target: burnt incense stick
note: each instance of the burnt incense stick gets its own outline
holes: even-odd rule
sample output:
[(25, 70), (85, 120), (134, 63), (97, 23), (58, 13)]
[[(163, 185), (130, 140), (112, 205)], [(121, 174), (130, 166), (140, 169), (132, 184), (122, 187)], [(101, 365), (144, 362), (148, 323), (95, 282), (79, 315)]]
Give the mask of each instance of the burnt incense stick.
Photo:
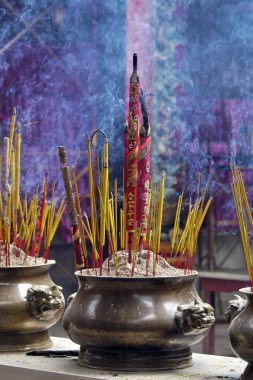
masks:
[(76, 176), (75, 169), (76, 168), (72, 167), (72, 176), (74, 184), (74, 187), (76, 199), (76, 206), (78, 213), (78, 222), (80, 234), (81, 242), (82, 247), (84, 255), (85, 263), (86, 268), (88, 269), (89, 266), (88, 261), (88, 256), (86, 244), (85, 235), (83, 227), (82, 215), (81, 210), (80, 199), (78, 189)]
[(72, 238), (75, 256), (75, 261), (77, 269), (80, 269), (84, 267), (84, 260), (82, 252), (79, 229), (76, 210), (73, 195), (72, 188), (72, 184), (70, 178), (69, 171), (67, 166), (67, 156), (65, 148), (63, 146), (59, 146), (58, 148), (59, 160), (61, 165), (62, 175), (65, 190), (67, 205), (69, 213), (69, 217), (72, 230)]

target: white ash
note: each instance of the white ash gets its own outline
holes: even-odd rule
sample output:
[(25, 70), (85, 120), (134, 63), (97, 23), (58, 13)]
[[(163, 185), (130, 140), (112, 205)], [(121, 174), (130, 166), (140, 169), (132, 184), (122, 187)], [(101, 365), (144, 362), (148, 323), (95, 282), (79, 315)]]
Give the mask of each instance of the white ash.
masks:
[[(10, 247), (10, 254), (8, 267), (27, 266), (31, 266), (44, 264), (46, 260), (42, 257), (36, 257), (26, 255), (24, 251), (11, 244)], [(4, 249), (2, 245), (1, 249), (0, 260), (0, 267), (6, 267), (6, 257), (4, 253)]]
[[(128, 262), (128, 258), (129, 254), (127, 251), (121, 251), (117, 252), (117, 263), (115, 266), (116, 257), (114, 256), (105, 260), (102, 267), (102, 276), (119, 277), (153, 277), (153, 264), (155, 257), (153, 259), (153, 252), (149, 250), (149, 260), (147, 260), (148, 250), (145, 250), (141, 253), (137, 253), (134, 259), (134, 272), (132, 275), (132, 270), (133, 264)], [(172, 266), (166, 261), (166, 259), (159, 255), (155, 267), (155, 277), (171, 277), (181, 275), (186, 273), (183, 269), (179, 269)], [(98, 268), (82, 271), (82, 273), (86, 275), (97, 276), (101, 275)], [(148, 261), (148, 276), (146, 276), (147, 270), (147, 261)], [(117, 268), (117, 275), (116, 272), (116, 266)], [(107, 268), (109, 263), (109, 269)]]

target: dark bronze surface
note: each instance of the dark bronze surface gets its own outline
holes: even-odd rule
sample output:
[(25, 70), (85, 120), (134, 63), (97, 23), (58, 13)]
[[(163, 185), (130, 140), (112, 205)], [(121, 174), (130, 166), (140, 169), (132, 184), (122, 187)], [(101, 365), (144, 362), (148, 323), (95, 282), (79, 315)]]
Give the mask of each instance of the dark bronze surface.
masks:
[(230, 305), (226, 314), (227, 315), (231, 309), (231, 305), (233, 309), (232, 318), (226, 318), (231, 321), (229, 328), (229, 333), (230, 341), (232, 349), (237, 356), (249, 363), (241, 377), (242, 380), (253, 380), (253, 294), (250, 290), (250, 288), (244, 288), (239, 291), (246, 296), (247, 300), (246, 303), (244, 299), (237, 297), (237, 299), (230, 302)]
[[(63, 320), (63, 326), (72, 341), (80, 345), (81, 349), (78, 364), (90, 367), (123, 370), (142, 370), (146, 368), (153, 370), (171, 368), (184, 368), (192, 365), (190, 346), (200, 341), (205, 336), (208, 329), (214, 321), (213, 311), (210, 305), (203, 304), (196, 291), (194, 283), (197, 273), (182, 276), (157, 278), (130, 278), (94, 277), (77, 274), (79, 282), (79, 289), (76, 295), (67, 308)], [(182, 304), (183, 310), (190, 309), (187, 318), (191, 321), (199, 322), (186, 327), (187, 333), (177, 326), (185, 326), (188, 322), (184, 319), (181, 324), (174, 322), (177, 314), (177, 322), (180, 318), (184, 318), (184, 314), (180, 317), (178, 313)], [(188, 318), (190, 313), (192, 318)]]
[[(63, 312), (64, 306), (64, 300), (62, 294), (59, 295), (57, 287), (57, 300), (54, 300), (54, 296), (56, 287), (49, 275), (49, 268), (55, 263), (51, 261), (47, 264), (38, 265), (27, 267), (4, 267), (0, 268), (0, 351), (23, 351), (33, 349), (51, 348), (52, 343), (48, 333), (48, 328), (54, 325), (60, 318)], [(35, 294), (32, 307), (28, 297), (31, 289), (35, 289)]]

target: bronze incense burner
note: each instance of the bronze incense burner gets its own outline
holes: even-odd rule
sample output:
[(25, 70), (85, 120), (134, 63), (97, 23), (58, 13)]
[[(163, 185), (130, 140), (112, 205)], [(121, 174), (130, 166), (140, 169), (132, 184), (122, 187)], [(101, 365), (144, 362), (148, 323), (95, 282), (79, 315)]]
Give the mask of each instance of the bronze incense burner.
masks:
[(229, 329), (229, 336), (232, 349), (234, 351), (235, 355), (248, 362), (248, 364), (244, 372), (241, 376), (241, 380), (253, 380), (253, 294), (249, 288), (243, 288), (238, 291), (247, 297), (244, 299), (237, 295), (235, 300), (230, 301), (230, 305), (227, 310), (225, 316), (230, 324)]
[(92, 276), (76, 273), (79, 283), (79, 290), (67, 308), (63, 318), (63, 326), (71, 340), (80, 345), (80, 352), (78, 362), (81, 366), (103, 369), (133, 371), (146, 370), (178, 369), (192, 366), (192, 359), (191, 346), (203, 339), (209, 328), (215, 322), (213, 308), (209, 305), (202, 302), (197, 293), (193, 283), (198, 273), (194, 271), (190, 274), (169, 277), (137, 278)]
[(63, 313), (64, 307), (64, 299), (60, 288), (54, 284), (49, 275), (49, 269), (55, 263), (51, 259), (48, 263), (29, 266), (5, 267), (0, 267), (0, 351), (22, 351), (47, 348), (52, 347), (52, 342), (49, 335), (48, 329), (59, 321)]

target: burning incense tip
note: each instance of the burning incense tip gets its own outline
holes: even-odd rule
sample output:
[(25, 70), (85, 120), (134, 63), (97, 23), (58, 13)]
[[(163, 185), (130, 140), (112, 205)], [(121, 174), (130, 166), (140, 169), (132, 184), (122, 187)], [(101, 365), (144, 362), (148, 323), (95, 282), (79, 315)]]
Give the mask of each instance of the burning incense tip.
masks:
[(62, 165), (66, 165), (67, 163), (67, 156), (66, 151), (64, 146), (59, 146), (58, 149), (59, 158), (60, 162)]
[(137, 70), (137, 55), (135, 52), (133, 55), (133, 71), (136, 72)]
[(16, 127), (17, 134), (20, 134), (21, 132), (21, 125), (22, 124), (18, 123), (17, 122)]
[(16, 115), (16, 108), (14, 106), (12, 115)]

